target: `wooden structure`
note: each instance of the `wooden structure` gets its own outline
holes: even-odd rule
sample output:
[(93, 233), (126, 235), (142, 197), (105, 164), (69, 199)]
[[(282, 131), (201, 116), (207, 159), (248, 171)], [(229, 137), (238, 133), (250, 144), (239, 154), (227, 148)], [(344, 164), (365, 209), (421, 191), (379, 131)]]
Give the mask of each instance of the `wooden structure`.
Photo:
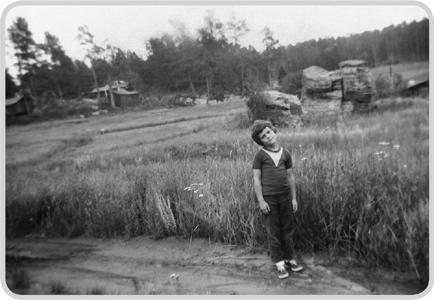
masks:
[(136, 91), (128, 91), (124, 89), (119, 90), (111, 92), (113, 93), (115, 105), (118, 107), (123, 107), (134, 106), (140, 104), (140, 96), (138, 92)]
[(406, 84), (406, 88), (408, 93), (412, 96), (428, 97), (429, 95), (429, 74), (430, 73), (426, 72), (413, 77), (408, 80)]
[[(99, 95), (100, 97), (104, 97), (108, 99), (109, 99), (110, 95), (109, 96), (110, 91), (110, 87), (108, 84), (101, 87), (95, 88), (90, 92), (90, 96), (91, 98), (95, 98)], [(113, 81), (111, 84), (111, 90), (113, 91), (122, 89), (126, 89), (128, 87), (128, 83), (124, 82), (126, 81), (116, 80), (118, 81)]]
[(89, 94), (90, 98), (94, 99), (100, 97), (100, 104), (110, 105), (111, 101), (110, 96), (110, 88), (113, 95), (114, 101), (114, 105), (118, 107), (134, 106), (140, 104), (140, 94), (136, 91), (131, 89), (131, 86), (126, 82), (121, 80), (117, 80), (108, 85), (103, 86), (98, 88), (94, 88)]
[(34, 99), (29, 95), (24, 95), (18, 94), (20, 95), (17, 95), (13, 98), (6, 99), (6, 115), (8, 116), (25, 115), (29, 114), (33, 111), (34, 103)]

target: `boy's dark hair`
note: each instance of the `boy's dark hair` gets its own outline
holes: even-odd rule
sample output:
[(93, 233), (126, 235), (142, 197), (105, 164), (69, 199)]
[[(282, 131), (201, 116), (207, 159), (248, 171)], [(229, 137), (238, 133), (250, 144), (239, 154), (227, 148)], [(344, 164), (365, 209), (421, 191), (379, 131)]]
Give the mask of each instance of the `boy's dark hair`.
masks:
[(276, 133), (277, 132), (277, 128), (274, 126), (273, 126), (271, 122), (267, 120), (255, 120), (252, 126), (251, 127), (251, 136), (252, 138), (258, 145), (263, 146), (264, 146), (260, 139), (258, 135), (267, 127), (269, 128)]

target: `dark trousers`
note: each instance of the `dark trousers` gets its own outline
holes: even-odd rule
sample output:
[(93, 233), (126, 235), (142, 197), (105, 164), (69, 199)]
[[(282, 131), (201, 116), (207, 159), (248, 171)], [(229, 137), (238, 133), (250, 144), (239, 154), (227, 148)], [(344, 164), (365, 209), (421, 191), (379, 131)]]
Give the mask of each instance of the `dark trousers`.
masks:
[(264, 196), (264, 200), (268, 203), (270, 210), (269, 214), (264, 214), (265, 226), (267, 231), (268, 243), (271, 259), (273, 263), (283, 260), (289, 259), (287, 260), (293, 259), (295, 254), (293, 242), (294, 226), (294, 214), (291, 201), (291, 196), (286, 193), (285, 194), (269, 196)]

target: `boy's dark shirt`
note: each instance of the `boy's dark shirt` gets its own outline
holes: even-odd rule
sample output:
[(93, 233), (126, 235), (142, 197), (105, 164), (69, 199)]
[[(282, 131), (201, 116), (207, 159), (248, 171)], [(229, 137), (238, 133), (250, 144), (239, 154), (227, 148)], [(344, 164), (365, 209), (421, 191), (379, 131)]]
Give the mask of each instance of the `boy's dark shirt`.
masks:
[[(281, 157), (278, 163), (277, 168), (271, 157), (262, 149), (256, 153), (253, 162), (253, 169), (261, 169), (261, 176), (262, 192), (263, 196), (267, 196), (288, 193), (290, 192), (290, 186), (288, 180), (287, 169), (290, 169), (292, 166), (292, 159), (290, 154), (288, 150), (283, 149)], [(274, 152), (269, 150), (267, 150), (267, 151)]]

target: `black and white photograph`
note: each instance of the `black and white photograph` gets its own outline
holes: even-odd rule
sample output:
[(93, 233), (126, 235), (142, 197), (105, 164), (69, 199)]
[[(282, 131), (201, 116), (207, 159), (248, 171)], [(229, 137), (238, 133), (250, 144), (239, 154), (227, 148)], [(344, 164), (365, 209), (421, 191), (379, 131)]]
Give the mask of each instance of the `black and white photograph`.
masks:
[(129, 2), (19, 1), (5, 6), (2, 16), (2, 63), (5, 78), (2, 119), (3, 153), (2, 205), (3, 221), (2, 289), (8, 297), (52, 295), (63, 296), (197, 295), (326, 296), (334, 295), (359, 296), (397, 295), (420, 298), (430, 292), (429, 113), (429, 90), (431, 9), (421, 2), (317, 2), (179, 1), (169, 2), (143, 1)]

